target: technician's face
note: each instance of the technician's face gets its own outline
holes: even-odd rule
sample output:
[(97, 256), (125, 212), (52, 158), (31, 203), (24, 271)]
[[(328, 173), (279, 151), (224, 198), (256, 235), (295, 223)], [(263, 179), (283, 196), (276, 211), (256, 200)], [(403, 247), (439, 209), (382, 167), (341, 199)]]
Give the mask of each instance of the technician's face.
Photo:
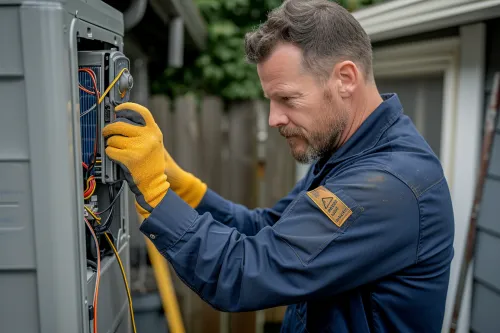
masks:
[(333, 84), (327, 84), (323, 86), (315, 80), (312, 74), (303, 69), (301, 50), (293, 45), (279, 45), (266, 61), (258, 65), (257, 69), (264, 92), (270, 101), (269, 125), (278, 128), (280, 132), (287, 140), (294, 158), (298, 161), (304, 163), (309, 163), (334, 152), (337, 147), (340, 137), (347, 125), (349, 117), (349, 111), (338, 95)]

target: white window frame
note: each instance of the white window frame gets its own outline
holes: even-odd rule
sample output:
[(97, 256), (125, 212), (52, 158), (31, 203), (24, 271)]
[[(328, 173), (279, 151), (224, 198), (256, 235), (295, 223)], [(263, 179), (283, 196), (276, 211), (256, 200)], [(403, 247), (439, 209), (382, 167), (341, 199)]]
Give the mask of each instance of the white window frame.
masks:
[[(453, 187), (453, 153), (455, 149), (454, 128), (457, 114), (455, 105), (458, 80), (458, 65), (460, 50), (460, 37), (455, 37), (447, 38), (408, 44), (397, 45), (374, 49), (374, 74), (376, 79), (399, 78), (409, 77), (414, 78), (423, 75), (440, 74), (444, 76), (443, 88), (442, 123), (442, 132), (440, 148), (440, 157), (450, 188)], [(416, 119), (423, 118), (423, 115), (415, 114)]]

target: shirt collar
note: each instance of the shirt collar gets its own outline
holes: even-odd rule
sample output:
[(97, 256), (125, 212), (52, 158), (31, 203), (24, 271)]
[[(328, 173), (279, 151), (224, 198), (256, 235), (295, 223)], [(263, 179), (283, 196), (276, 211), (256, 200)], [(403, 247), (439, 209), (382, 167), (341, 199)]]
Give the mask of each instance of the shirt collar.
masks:
[(320, 172), (325, 166), (333, 163), (337, 163), (344, 160), (360, 154), (374, 147), (384, 132), (402, 113), (402, 105), (396, 93), (389, 94), (381, 94), (383, 101), (369, 116), (361, 125), (358, 129), (334, 154), (315, 163), (314, 168), (314, 174)]

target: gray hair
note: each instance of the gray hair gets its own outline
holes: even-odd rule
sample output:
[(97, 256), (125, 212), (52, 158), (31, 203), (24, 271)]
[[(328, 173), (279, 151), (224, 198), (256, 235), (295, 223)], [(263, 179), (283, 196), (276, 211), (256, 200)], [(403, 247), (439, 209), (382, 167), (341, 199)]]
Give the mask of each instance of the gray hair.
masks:
[(344, 8), (333, 1), (321, 0), (285, 0), (281, 6), (270, 12), (266, 21), (255, 30), (246, 34), (245, 39), (245, 48), (247, 61), (252, 64), (256, 64), (266, 60), (278, 43), (290, 43), (300, 48), (303, 53), (303, 64), (306, 69), (317, 75), (321, 81), (327, 80), (331, 74), (333, 67), (337, 62), (347, 60), (353, 61), (361, 70), (368, 80), (372, 80), (372, 49), (369, 37), (356, 19)]

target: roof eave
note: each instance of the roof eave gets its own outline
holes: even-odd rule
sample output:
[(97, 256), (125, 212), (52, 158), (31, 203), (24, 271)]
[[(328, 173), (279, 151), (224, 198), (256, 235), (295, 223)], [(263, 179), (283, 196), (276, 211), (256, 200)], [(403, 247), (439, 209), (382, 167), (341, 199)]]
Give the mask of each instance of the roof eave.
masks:
[(418, 0), (394, 0), (369, 7), (353, 12), (353, 16), (359, 21), (370, 37), (373, 43), (417, 34), (461, 25), (486, 20), (500, 16), (500, 0), (446, 0), (440, 1)]

